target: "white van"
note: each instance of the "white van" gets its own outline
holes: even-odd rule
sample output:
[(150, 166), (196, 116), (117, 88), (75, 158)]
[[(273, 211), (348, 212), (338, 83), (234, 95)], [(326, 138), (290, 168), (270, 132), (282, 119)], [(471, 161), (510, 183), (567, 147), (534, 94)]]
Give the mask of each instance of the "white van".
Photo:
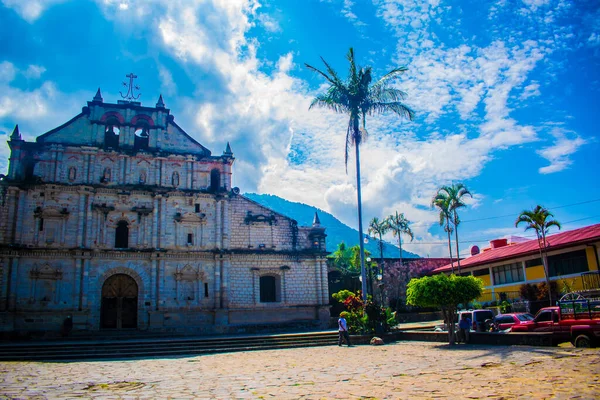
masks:
[(471, 329), (474, 331), (481, 332), (486, 331), (490, 328), (487, 325), (491, 323), (495, 315), (492, 310), (486, 309), (478, 309), (476, 310), (469, 310), (459, 311), (457, 314), (457, 318), (454, 323), (458, 323), (462, 318), (462, 316), (466, 314), (468, 318), (472, 320), (472, 325)]

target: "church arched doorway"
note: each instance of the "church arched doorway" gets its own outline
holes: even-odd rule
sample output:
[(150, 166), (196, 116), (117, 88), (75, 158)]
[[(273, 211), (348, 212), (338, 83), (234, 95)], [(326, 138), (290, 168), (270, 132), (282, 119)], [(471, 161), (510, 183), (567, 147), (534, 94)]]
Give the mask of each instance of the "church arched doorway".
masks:
[(137, 328), (138, 285), (134, 279), (128, 275), (124, 274), (115, 274), (107, 279), (102, 288), (101, 315), (101, 328), (112, 329), (126, 329)]

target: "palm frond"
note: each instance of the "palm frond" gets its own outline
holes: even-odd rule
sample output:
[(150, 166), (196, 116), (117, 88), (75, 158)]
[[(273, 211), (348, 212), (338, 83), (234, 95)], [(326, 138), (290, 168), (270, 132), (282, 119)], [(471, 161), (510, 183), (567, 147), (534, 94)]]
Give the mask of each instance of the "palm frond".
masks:
[(321, 75), (330, 83), (335, 85), (336, 83), (333, 78), (328, 75), (324, 72), (315, 67), (312, 66), (306, 63), (305, 62), (305, 66), (309, 69)]
[(387, 112), (393, 112), (401, 117), (412, 121), (415, 115), (414, 111), (404, 104), (400, 102), (387, 102), (383, 103), (379, 102), (372, 102), (366, 112), (369, 115), (374, 115), (381, 114)]
[(381, 77), (378, 81), (373, 84), (374, 87), (380, 86), (384, 86), (386, 85), (393, 80), (398, 78), (409, 69), (405, 66), (401, 66), (393, 69)]

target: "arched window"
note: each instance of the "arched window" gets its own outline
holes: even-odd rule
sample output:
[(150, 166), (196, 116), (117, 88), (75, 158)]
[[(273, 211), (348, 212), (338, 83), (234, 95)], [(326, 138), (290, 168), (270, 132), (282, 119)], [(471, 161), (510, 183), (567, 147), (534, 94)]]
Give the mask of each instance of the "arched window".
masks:
[(110, 118), (106, 121), (105, 138), (105, 148), (119, 148), (119, 136), (120, 132), (119, 125), (119, 121), (115, 118)]
[(136, 127), (135, 133), (134, 144), (134, 150), (144, 150), (148, 149), (149, 145), (149, 131), (148, 126), (144, 124), (141, 124)]
[(118, 222), (115, 234), (115, 248), (128, 248), (129, 229), (127, 222), (122, 220)]
[(272, 302), (276, 302), (280, 301), (279, 298), (278, 281), (278, 277), (274, 276), (267, 275), (260, 277), (260, 303)]
[(210, 191), (213, 192), (217, 192), (220, 187), (220, 171), (217, 169), (212, 169), (210, 175)]

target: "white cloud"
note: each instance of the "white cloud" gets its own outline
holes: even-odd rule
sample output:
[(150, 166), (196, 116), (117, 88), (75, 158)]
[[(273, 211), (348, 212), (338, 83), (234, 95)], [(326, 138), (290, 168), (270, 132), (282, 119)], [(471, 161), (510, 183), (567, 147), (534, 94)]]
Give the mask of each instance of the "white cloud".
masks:
[(13, 64), (7, 61), (3, 61), (0, 65), (0, 83), (10, 83), (15, 78), (17, 71)]
[(161, 89), (165, 95), (172, 96), (177, 93), (177, 87), (173, 79), (171, 72), (164, 66), (159, 64), (158, 67), (159, 74), (159, 78), (161, 82)]
[(277, 20), (267, 14), (263, 13), (260, 13), (257, 18), (260, 24), (267, 32), (276, 33), (281, 32), (282, 30)]
[(30, 23), (35, 22), (42, 14), (46, 9), (56, 4), (61, 3), (67, 0), (2, 0), (2, 2), (6, 7), (14, 9), (21, 17)]
[(525, 100), (531, 97), (533, 97), (541, 95), (541, 93), (539, 89), (540, 87), (539, 83), (535, 82), (529, 85), (528, 85), (524, 88), (523, 92), (520, 97), (521, 100)]
[(552, 129), (551, 133), (555, 140), (552, 146), (547, 147), (537, 151), (539, 155), (549, 161), (550, 165), (540, 168), (539, 172), (543, 174), (548, 174), (561, 171), (569, 167), (572, 162), (569, 157), (571, 155), (587, 142), (573, 132), (558, 127)]
[(20, 70), (7, 60), (0, 64), (0, 118), (10, 117), (19, 120), (36, 120), (48, 116), (51, 108), (50, 103), (56, 101), (58, 95), (56, 87), (54, 83), (50, 81), (43, 82), (39, 87), (31, 90), (24, 90), (11, 86), (12, 81), (14, 80), (17, 74), (21, 74), (30, 79), (39, 79), (45, 70), (43, 66), (31, 65), (25, 70)]
[(353, 5), (354, 7), (354, 2), (350, 0), (343, 0), (343, 5), (342, 10), (341, 12), (344, 17), (354, 25), (357, 27), (361, 27), (366, 26), (366, 24), (358, 18), (358, 16), (352, 11)]
[(39, 79), (41, 76), (46, 70), (43, 66), (33, 65), (29, 65), (29, 67), (23, 73), (26, 78), (31, 79)]

